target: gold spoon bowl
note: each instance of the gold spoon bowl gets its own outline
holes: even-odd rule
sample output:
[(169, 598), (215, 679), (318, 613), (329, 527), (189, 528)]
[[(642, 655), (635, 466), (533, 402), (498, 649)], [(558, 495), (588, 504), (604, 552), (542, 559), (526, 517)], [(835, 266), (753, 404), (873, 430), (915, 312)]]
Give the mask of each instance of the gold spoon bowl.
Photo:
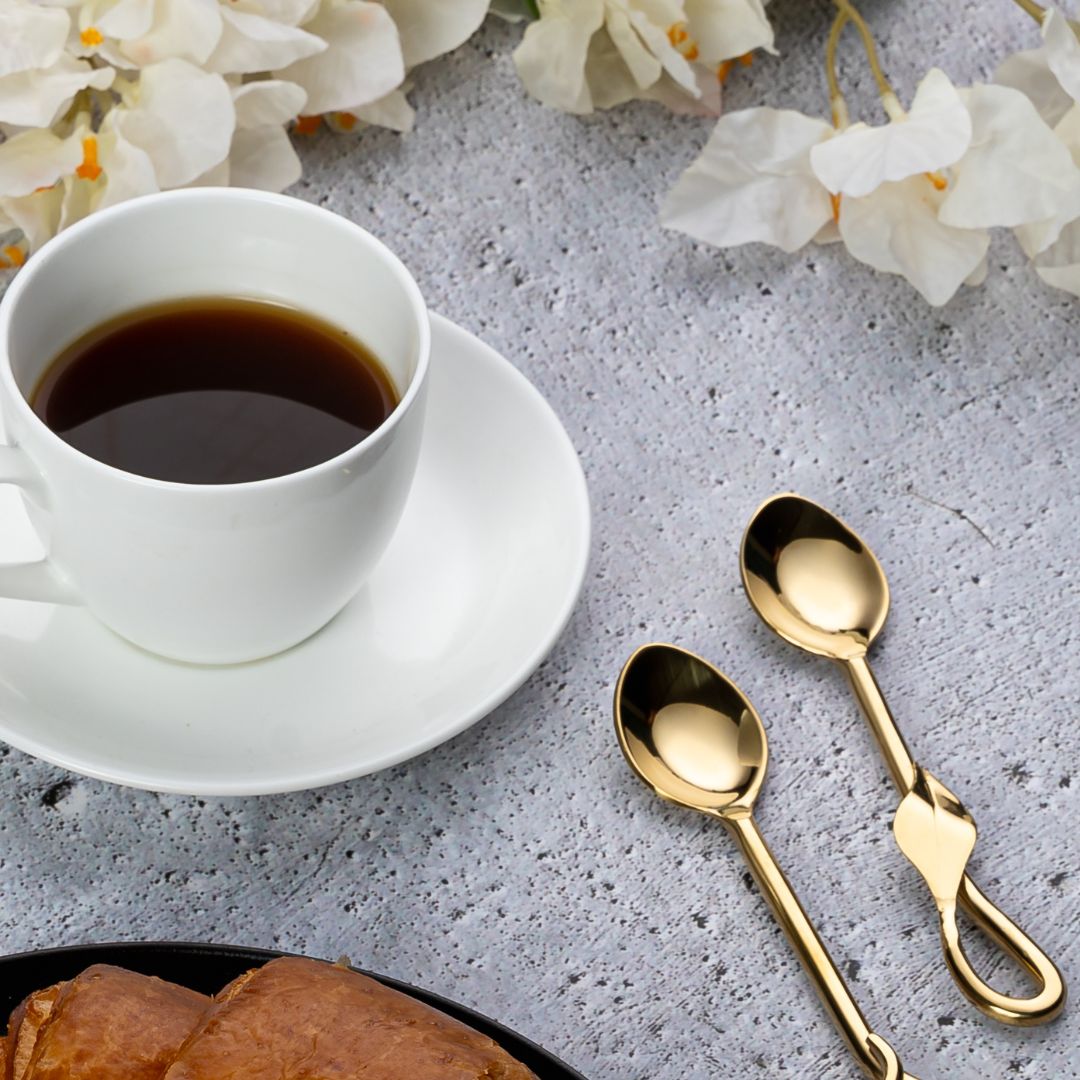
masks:
[(615, 691), (615, 727), (622, 750), (633, 770), (656, 794), (676, 804), (716, 817), (734, 835), (759, 885), (854, 1057), (870, 1080), (917, 1080), (904, 1072), (896, 1053), (884, 1039), (872, 1032), (758, 828), (752, 811), (766, 774), (768, 755), (764, 726), (754, 708), (731, 681), (700, 657), (673, 645), (651, 644), (636, 650), (624, 667)]
[[(892, 829), (899, 845), (930, 887), (939, 912), (939, 925), (946, 962), (960, 989), (976, 1007), (996, 1020), (1018, 1026), (1030, 1026), (1052, 1020), (1064, 1007), (1066, 987), (1058, 969), (1036, 943), (982, 894), (964, 870), (976, 840), (975, 824), (958, 799), (927, 770), (916, 764), (892, 716), (867, 661), (866, 653), (885, 623), (891, 599), (882, 567), (865, 542), (841, 520), (815, 503), (792, 493), (771, 498), (756, 511), (744, 535), (740, 561), (743, 584), (749, 601), (765, 623), (782, 638), (804, 650), (842, 664), (902, 797)], [(960, 942), (956, 919), (957, 905), (963, 907), (990, 938), (1032, 975), (1040, 990), (1030, 998), (1018, 998), (996, 991), (974, 972)]]

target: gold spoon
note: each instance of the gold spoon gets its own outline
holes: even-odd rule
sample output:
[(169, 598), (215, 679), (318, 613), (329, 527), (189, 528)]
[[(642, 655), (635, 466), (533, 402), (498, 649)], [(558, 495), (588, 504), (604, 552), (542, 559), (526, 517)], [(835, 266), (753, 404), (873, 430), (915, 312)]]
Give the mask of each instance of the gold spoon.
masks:
[[(764, 622), (782, 638), (803, 649), (842, 664), (903, 798), (894, 820), (894, 835), (901, 849), (930, 886), (938, 909), (943, 950), (952, 975), (968, 999), (987, 1016), (1011, 1025), (1030, 1026), (1052, 1020), (1065, 1005), (1066, 988), (1059, 970), (1034, 941), (982, 894), (964, 870), (976, 840), (975, 824), (955, 795), (913, 760), (870, 669), (865, 653), (885, 623), (889, 607), (889, 590), (882, 568), (865, 543), (839, 519), (813, 502), (789, 493), (767, 500), (752, 518), (743, 540), (740, 560), (743, 584), (750, 602)], [(958, 902), (987, 936), (1030, 973), (1041, 989), (1033, 998), (1015, 998), (994, 990), (974, 972), (960, 943), (956, 920)]]
[(870, 1080), (917, 1080), (904, 1072), (895, 1052), (884, 1039), (872, 1032), (756, 825), (751, 812), (766, 773), (767, 747), (764, 726), (750, 703), (724, 675), (699, 657), (674, 645), (652, 644), (638, 649), (625, 664), (615, 691), (615, 727), (623, 753), (640, 778), (662, 798), (719, 819), (735, 837), (759, 885), (854, 1057)]

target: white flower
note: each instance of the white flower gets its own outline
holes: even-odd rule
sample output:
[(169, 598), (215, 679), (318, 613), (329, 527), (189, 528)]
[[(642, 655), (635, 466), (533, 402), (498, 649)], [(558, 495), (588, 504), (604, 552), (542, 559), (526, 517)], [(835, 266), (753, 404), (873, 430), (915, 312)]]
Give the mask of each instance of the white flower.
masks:
[(0, 209), (24, 234), (32, 251), (57, 231), (93, 211), (135, 196), (189, 183), (228, 157), (236, 124), (232, 95), (223, 77), (204, 72), (183, 60), (169, 59), (144, 68), (137, 82), (124, 85), (122, 100), (106, 114), (96, 132), (89, 127), (90, 112), (82, 111), (65, 135), (42, 127), (24, 131), (0, 143)]
[(858, 122), (810, 152), (814, 172), (832, 193), (857, 197), (867, 195), (885, 182), (902, 180), (920, 173), (933, 172), (955, 163), (967, 150), (972, 134), (971, 118), (958, 92), (944, 73), (938, 69), (931, 69), (919, 85), (910, 110), (906, 114), (895, 104), (895, 119), (877, 128)]
[(1044, 21), (1042, 29), (1044, 44), (1041, 48), (1018, 53), (1004, 60), (995, 74), (995, 82), (1020, 90), (1030, 98), (1045, 121), (1052, 126), (1056, 125), (1074, 104), (1074, 96), (1066, 89), (1056, 73), (1060, 70), (1071, 83), (1070, 71), (1080, 63), (1080, 56), (1077, 56), (1076, 37), (1059, 11), (1052, 9)]
[(242, 11), (263, 16), (277, 22), (292, 26), (302, 25), (314, 16), (320, 5), (320, 0), (231, 0), (231, 10)]
[(957, 91), (941, 72), (932, 71), (921, 84), (910, 114), (893, 104), (896, 117), (883, 129), (858, 125), (839, 132), (832, 125), (789, 111), (755, 109), (722, 117), (700, 159), (684, 174), (664, 204), (661, 221), (698, 239), (724, 247), (759, 240), (792, 252), (814, 238), (821, 240), (839, 237), (854, 257), (881, 271), (903, 275), (931, 304), (944, 304), (964, 282), (979, 280), (989, 242), (988, 228), (1038, 222), (1070, 205), (1080, 189), (1080, 171), (1023, 94), (1005, 87), (981, 86)]
[(49, 68), (25, 70), (0, 78), (0, 123), (21, 127), (48, 128), (68, 109), (77, 93), (88, 88), (106, 90), (111, 86), (116, 72), (110, 68), (94, 68), (87, 62), (64, 53)]
[(0, 145), (0, 192), (9, 197), (21, 197), (51, 186), (64, 175), (74, 171), (82, 159), (82, 148), (74, 138), (62, 139), (48, 130), (30, 130), (13, 136)]
[(415, 112), (406, 97), (406, 91), (411, 88), (407, 83), (389, 94), (369, 104), (355, 106), (347, 110), (341, 110), (327, 115), (326, 119), (329, 127), (340, 132), (348, 132), (354, 130), (358, 122), (384, 127), (405, 134), (414, 128)]
[(963, 229), (944, 224), (940, 212), (945, 195), (925, 174), (898, 181), (886, 182), (863, 198), (841, 198), (838, 224), (840, 237), (853, 257), (880, 271), (902, 275), (933, 305), (939, 306), (947, 302), (964, 282), (979, 272), (989, 245), (989, 233), (984, 229)]
[(378, 101), (401, 84), (405, 75), (404, 63), (397, 29), (386, 8), (368, 0), (347, 0), (339, 4), (326, 6), (305, 26), (306, 30), (327, 43), (326, 49), (276, 70), (277, 77), (300, 85), (308, 95), (307, 110), (312, 113), (346, 110)]
[(284, 125), (304, 109), (306, 92), (295, 84), (279, 80), (260, 80), (241, 85), (232, 91), (236, 117), (236, 128), (223, 172), (214, 178), (217, 183), (256, 188), (273, 191), (282, 191), (300, 178), (301, 164)]
[[(18, 231), (31, 251), (60, 229), (99, 208), (143, 193), (195, 184), (233, 184), (281, 190), (300, 178), (301, 164), (289, 138), (290, 125), (310, 129), (324, 113), (338, 131), (360, 124), (381, 124), (404, 132), (413, 126), (413, 111), (405, 97), (405, 68), (460, 45), (487, 14), (487, 0), (133, 0), (0, 0), (0, 237)], [(14, 260), (0, 253), (0, 270)]]
[(329, 48), (327, 41), (313, 33), (251, 12), (222, 9), (223, 28), (216, 48), (206, 64), (209, 70), (225, 74), (246, 74), (275, 70), (325, 51)]
[(968, 229), (1017, 226), (1050, 218), (1062, 208), (1072, 206), (1080, 195), (1080, 174), (1063, 142), (1053, 137), (1030, 100), (1012, 89), (1000, 86), (980, 85), (959, 92), (972, 120), (972, 137), (968, 149), (954, 169), (939, 217), (947, 224)]
[(521, 44), (514, 54), (514, 60), (520, 77), (526, 88), (542, 103), (574, 113), (591, 112), (592, 99), (588, 89), (585, 71), (591, 40), (604, 24), (604, 0), (551, 0), (541, 8), (542, 18), (528, 26)]
[(0, 211), (23, 232), (32, 251), (56, 232), (96, 209), (158, 190), (153, 164), (145, 153), (127, 142), (116, 132), (111, 113), (97, 134), (92, 134), (84, 121), (75, 127), (71, 134), (62, 139), (47, 131), (24, 132), (0, 146), (0, 191), (7, 193), (0, 200)]
[(751, 242), (768, 243), (790, 253), (806, 245), (833, 216), (833, 202), (828, 191), (811, 169), (811, 149), (835, 134), (832, 125), (794, 111), (761, 107), (732, 112), (720, 119), (699, 159), (684, 173), (663, 204), (661, 219), (665, 225), (717, 246), (734, 246)]
[(8, 0), (0, 10), (0, 79), (12, 74), (29, 70), (48, 68), (59, 59), (68, 37), (70, 22), (68, 14), (62, 10), (41, 7), (26, 0)]
[(143, 69), (137, 82), (129, 92), (116, 121), (117, 130), (128, 142), (144, 151), (152, 161), (159, 186), (164, 189), (183, 186), (226, 158), (236, 125), (234, 105), (228, 86), (222, 76), (205, 72), (183, 60), (169, 59)]
[(772, 48), (772, 31), (759, 0), (537, 0), (541, 17), (530, 25), (513, 57), (525, 87), (541, 102), (574, 113), (586, 113), (637, 98), (692, 102), (714, 93), (730, 59), (758, 48)]
[(465, 42), (477, 30), (487, 14), (490, 0), (384, 0), (385, 7), (393, 20), (400, 36), (405, 66), (410, 68), (453, 50)]
[[(999, 82), (1024, 92), (1045, 121), (1053, 126), (1061, 147), (1080, 166), (1080, 41), (1069, 22), (1059, 9), (1050, 8), (1042, 24), (1043, 47), (1016, 54), (1001, 65), (996, 75)], [(1069, 199), (1039, 221), (1020, 225), (1016, 230), (1017, 238), (1042, 280), (1080, 297), (1080, 191), (1074, 188)]]
[(688, 35), (695, 42), (700, 60), (707, 65), (717, 65), (726, 60), (743, 56), (760, 48), (773, 52), (773, 30), (764, 9), (764, 0), (684, 0), (684, 6)]

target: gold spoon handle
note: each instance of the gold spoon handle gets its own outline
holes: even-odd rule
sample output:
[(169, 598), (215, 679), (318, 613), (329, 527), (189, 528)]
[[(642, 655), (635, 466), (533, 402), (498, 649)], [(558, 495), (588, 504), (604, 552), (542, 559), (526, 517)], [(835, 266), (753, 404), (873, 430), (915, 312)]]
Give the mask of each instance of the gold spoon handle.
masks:
[(916, 1080), (904, 1072), (895, 1053), (886, 1041), (872, 1033), (844, 981), (774, 857), (751, 814), (720, 818), (736, 838), (757, 882), (848, 1047), (867, 1076), (874, 1080)]
[(842, 662), (864, 715), (868, 722), (879, 745), (895, 784), (903, 796), (914, 787), (916, 780), (916, 765), (909, 749), (892, 716), (865, 656)]
[(974, 972), (963, 949), (956, 922), (956, 905), (939, 905), (942, 943), (949, 969), (965, 996), (986, 1014), (1004, 1023), (1019, 1026), (1032, 1026), (1051, 1020), (1061, 1012), (1066, 998), (1066, 988), (1059, 970), (1031, 938), (986, 898), (971, 879), (964, 875), (957, 900), (986, 934), (1031, 975), (1041, 989), (1035, 996), (1025, 999), (1016, 999), (993, 989)]
[[(894, 780), (903, 797), (893, 832), (903, 851), (929, 884), (939, 910), (942, 946), (950, 972), (966, 997), (983, 1013), (1000, 1022), (1018, 1026), (1033, 1026), (1049, 1021), (1059, 1014), (1067, 998), (1065, 983), (1056, 965), (1021, 928), (983, 895), (963, 869), (975, 840), (974, 824), (951, 792), (915, 763), (864, 656), (843, 662), (854, 692), (878, 742)], [(957, 901), (978, 927), (1032, 976), (1040, 990), (1032, 997), (1018, 999), (994, 990), (974, 972), (964, 952), (956, 923)], [(964, 822), (970, 830), (969, 841), (964, 841)], [(925, 820), (920, 825), (920, 810)]]

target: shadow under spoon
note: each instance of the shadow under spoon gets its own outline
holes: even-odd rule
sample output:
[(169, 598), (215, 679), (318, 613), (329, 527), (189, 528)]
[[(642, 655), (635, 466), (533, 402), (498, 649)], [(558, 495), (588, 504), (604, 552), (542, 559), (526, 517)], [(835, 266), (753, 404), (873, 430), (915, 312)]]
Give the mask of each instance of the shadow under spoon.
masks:
[[(866, 653), (886, 620), (890, 598), (886, 577), (875, 555), (851, 529), (824, 508), (797, 495), (785, 494), (770, 499), (757, 511), (746, 530), (741, 551), (741, 574), (747, 597), (762, 620), (778, 635), (799, 648), (842, 664), (902, 797), (892, 828), (899, 847), (927, 882), (935, 900), (944, 955), (951, 974), (967, 998), (984, 1013), (999, 1022), (1029, 1027), (1055, 1018), (1064, 1006), (1067, 988), (1057, 967), (1030, 937), (983, 895), (965, 871), (976, 840), (976, 826), (958, 798), (928, 771), (915, 762), (891, 714), (869, 666)], [(957, 905), (962, 906), (984, 933), (1030, 974), (1040, 988), (1032, 998), (1016, 998), (995, 990), (976, 974), (964, 952), (957, 924)]]
[(737, 841), (761, 889), (856, 1061), (871, 1080), (917, 1080), (904, 1071), (895, 1052), (884, 1039), (872, 1032), (791, 887), (769, 849), (753, 817), (753, 807), (765, 777), (768, 753), (764, 726), (750, 703), (722, 673), (699, 657), (674, 645), (650, 644), (637, 650), (623, 668), (615, 693), (615, 725), (621, 748), (634, 771), (655, 793), (672, 802), (719, 819)]

